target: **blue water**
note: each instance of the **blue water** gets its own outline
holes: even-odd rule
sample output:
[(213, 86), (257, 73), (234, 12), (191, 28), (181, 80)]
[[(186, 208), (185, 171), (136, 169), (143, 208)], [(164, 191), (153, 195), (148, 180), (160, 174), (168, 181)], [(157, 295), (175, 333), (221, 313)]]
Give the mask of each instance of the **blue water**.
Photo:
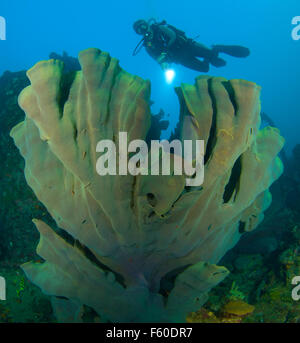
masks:
[(189, 37), (200, 36), (198, 40), (206, 45), (217, 44), (239, 44), (251, 48), (251, 56), (246, 59), (239, 59), (226, 56), (227, 66), (219, 69), (212, 67), (209, 74), (232, 78), (244, 78), (262, 85), (262, 108), (276, 123), (287, 141), (286, 147), (290, 151), (293, 146), (300, 141), (298, 130), (300, 122), (300, 94), (299, 90), (300, 70), (300, 42), (291, 39), (292, 18), (300, 14), (300, 0), (253, 0), (249, 1), (231, 0), (200, 1), (196, 0), (182, 1), (172, 0), (100, 1), (69, 1), (55, 0), (44, 2), (36, 0), (0, 0), (0, 14), (7, 20), (7, 41), (0, 41), (0, 74), (6, 70), (17, 71), (30, 68), (37, 61), (48, 58), (49, 53), (53, 51), (60, 53), (67, 51), (69, 55), (76, 56), (80, 50), (90, 47), (97, 47), (109, 53), (120, 60), (121, 66), (129, 72), (151, 80), (152, 84), (152, 98), (155, 102), (153, 112), (163, 108), (170, 116), (172, 123), (171, 128), (175, 126), (178, 115), (179, 106), (173, 88), (181, 83), (193, 83), (193, 80), (199, 73), (175, 65), (177, 74), (174, 83), (170, 86), (165, 83), (164, 75), (157, 64), (143, 51), (136, 57), (132, 57), (132, 51), (140, 39), (131, 28), (135, 19), (154, 17), (159, 20), (165, 19), (170, 23), (185, 31)]

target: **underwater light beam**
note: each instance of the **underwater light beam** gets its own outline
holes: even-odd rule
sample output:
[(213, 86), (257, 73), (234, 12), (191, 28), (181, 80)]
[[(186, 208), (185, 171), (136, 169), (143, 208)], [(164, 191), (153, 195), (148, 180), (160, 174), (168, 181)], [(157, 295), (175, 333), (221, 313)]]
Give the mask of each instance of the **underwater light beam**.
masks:
[(172, 69), (167, 69), (165, 70), (165, 74), (166, 82), (169, 84), (171, 84), (173, 81), (175, 77), (175, 75), (176, 75), (174, 70)]

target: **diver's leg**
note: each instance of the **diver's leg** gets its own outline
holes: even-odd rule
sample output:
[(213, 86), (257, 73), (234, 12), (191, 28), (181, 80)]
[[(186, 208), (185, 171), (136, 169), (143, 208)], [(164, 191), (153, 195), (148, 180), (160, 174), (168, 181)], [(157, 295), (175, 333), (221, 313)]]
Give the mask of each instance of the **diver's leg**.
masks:
[(212, 56), (213, 58), (213, 53), (212, 49), (209, 48), (204, 45), (194, 41), (190, 44), (190, 50), (194, 56), (201, 57), (202, 57), (209, 60)]
[(191, 48), (191, 50), (195, 56), (199, 57), (203, 57), (204, 59), (209, 61), (209, 63), (216, 67), (222, 67), (226, 65), (226, 61), (219, 57), (218, 56), (218, 50), (216, 49), (211, 49), (202, 44), (201, 44), (197, 42), (193, 42)]
[(217, 56), (215, 56), (211, 58), (209, 62), (214, 66), (218, 68), (218, 67), (222, 67), (226, 65), (227, 62), (223, 59)]
[(192, 56), (191, 57), (183, 59), (180, 62), (180, 64), (190, 69), (201, 72), (208, 72), (209, 70), (209, 64), (208, 60), (199, 61), (196, 57)]
[(212, 47), (212, 51), (214, 51), (217, 53), (224, 53), (234, 57), (238, 57), (242, 58), (246, 57), (250, 55), (250, 50), (247, 48), (242, 46), (238, 46), (232, 45), (231, 46), (227, 45), (215, 45)]

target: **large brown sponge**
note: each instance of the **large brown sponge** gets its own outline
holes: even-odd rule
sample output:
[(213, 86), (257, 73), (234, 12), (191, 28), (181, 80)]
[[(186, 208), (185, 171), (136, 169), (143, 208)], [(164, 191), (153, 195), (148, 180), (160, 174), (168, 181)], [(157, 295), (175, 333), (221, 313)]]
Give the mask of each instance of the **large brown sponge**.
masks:
[(229, 274), (226, 268), (215, 265), (238, 241), (243, 232), (254, 229), (263, 218), (263, 211), (269, 206), (271, 199), (269, 187), (281, 175), (283, 167), (277, 155), (284, 142), (277, 129), (269, 127), (260, 130), (260, 87), (251, 82), (213, 77), (198, 77), (194, 85), (183, 84), (177, 91), (181, 108), (179, 130), (180, 139), (205, 140), (205, 175), (202, 187), (185, 187), (184, 176), (118, 175), (98, 176), (95, 166), (100, 153), (96, 153), (96, 142), (105, 139), (113, 140), (118, 146), (118, 132), (127, 132), (129, 141), (136, 139), (145, 140), (150, 126), (150, 83), (121, 69), (117, 60), (97, 49), (87, 49), (78, 55), (82, 70), (71, 74), (63, 74), (63, 63), (57, 60), (41, 61), (27, 72), (31, 85), (23, 90), (18, 102), (26, 114), (25, 120), (12, 129), (11, 134), (26, 163), (25, 170), (26, 179), (38, 198), (43, 202), (59, 227), (81, 243), (72, 245), (59, 236), (45, 223), (37, 219), (33, 220), (41, 236), (37, 251), (45, 263), (27, 263), (22, 266), (27, 276), (47, 294), (53, 296), (53, 304), (60, 321), (80, 321), (83, 304), (92, 307), (102, 319), (117, 322), (183, 322), (189, 312), (198, 310), (207, 299), (207, 292)]

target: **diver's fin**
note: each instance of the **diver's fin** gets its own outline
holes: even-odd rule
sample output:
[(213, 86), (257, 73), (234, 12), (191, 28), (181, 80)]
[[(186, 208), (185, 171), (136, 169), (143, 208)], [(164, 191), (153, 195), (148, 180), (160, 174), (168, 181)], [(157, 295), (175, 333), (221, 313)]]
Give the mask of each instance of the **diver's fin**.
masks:
[(232, 46), (226, 45), (215, 45), (211, 48), (215, 51), (219, 53), (224, 53), (231, 56), (236, 57), (246, 57), (250, 55), (250, 51), (248, 48), (240, 46), (230, 45)]
[(219, 57), (213, 57), (213, 58), (209, 60), (210, 64), (216, 67), (222, 67), (226, 65), (226, 61)]

